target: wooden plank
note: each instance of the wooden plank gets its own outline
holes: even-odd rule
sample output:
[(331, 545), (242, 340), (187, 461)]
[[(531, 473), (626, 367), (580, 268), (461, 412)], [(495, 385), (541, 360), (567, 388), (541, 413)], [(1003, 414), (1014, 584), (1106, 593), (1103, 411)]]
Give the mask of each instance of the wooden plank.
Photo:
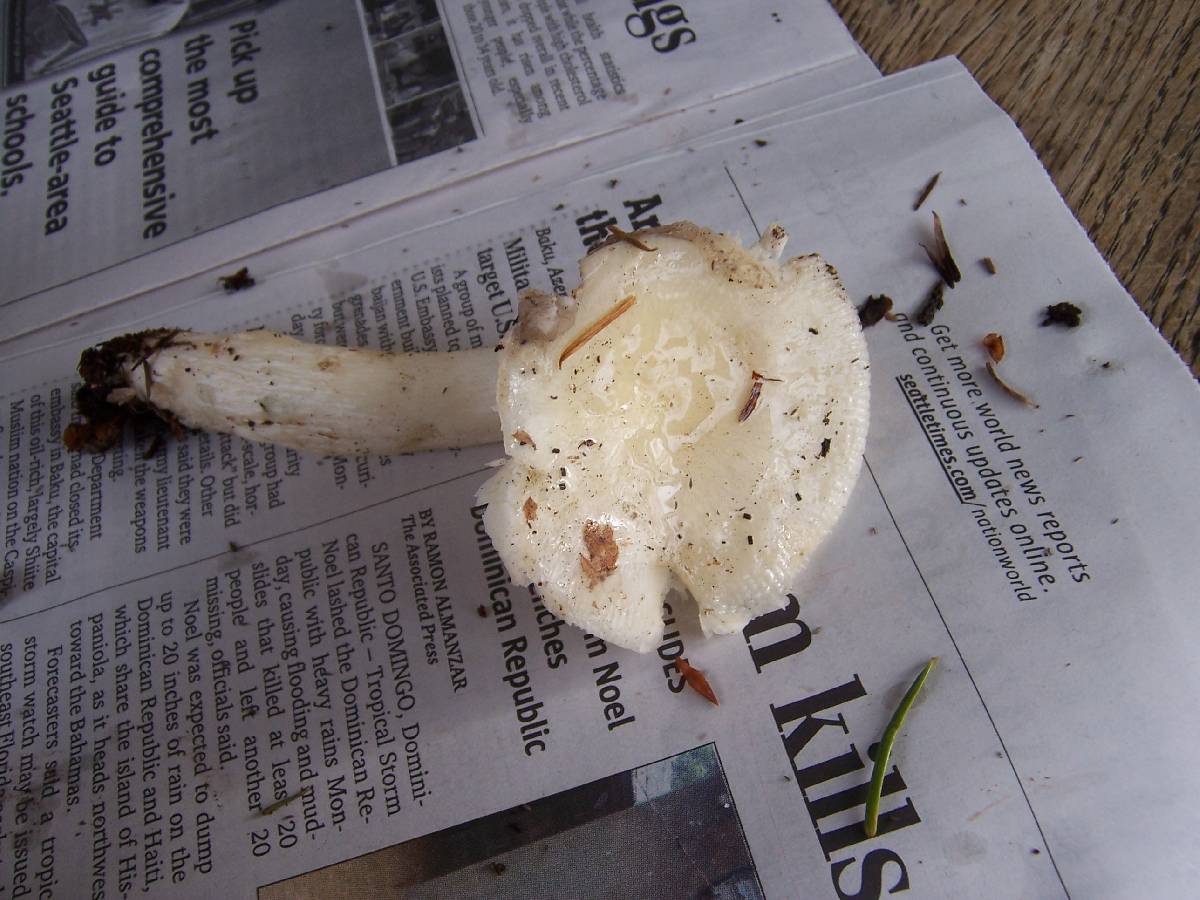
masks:
[(1016, 120), (1068, 203), (1125, 287), (1199, 377), (1200, 370), (1200, 241), (1200, 2), (1141, 2), (1038, 0), (961, 2), (952, 0), (880, 3), (876, 0), (831, 0), (862, 47), (886, 74), (946, 55), (958, 55), (993, 99)]

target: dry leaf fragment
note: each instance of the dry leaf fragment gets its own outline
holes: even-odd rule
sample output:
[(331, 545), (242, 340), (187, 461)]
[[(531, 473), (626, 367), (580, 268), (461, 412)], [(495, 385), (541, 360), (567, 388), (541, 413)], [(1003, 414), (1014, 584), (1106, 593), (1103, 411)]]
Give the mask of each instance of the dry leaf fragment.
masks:
[(944, 306), (944, 282), (939, 280), (915, 316), (915, 321), (919, 324), (925, 326), (931, 325), (937, 313)]
[(590, 588), (594, 587), (616, 570), (619, 553), (611, 525), (588, 520), (583, 528), (583, 541), (589, 556), (579, 555), (581, 568)]
[(941, 174), (940, 170), (932, 176), (921, 191), (913, 205), (913, 211), (918, 211), (937, 184)]
[(996, 363), (1000, 363), (1003, 359), (1005, 355), (1005, 343), (1002, 335), (993, 332), (988, 334), (983, 338), (982, 343), (987, 351), (992, 362)]
[(933, 249), (923, 243), (922, 246), (931, 262), (948, 287), (952, 288), (962, 277), (961, 272), (953, 256), (947, 241), (940, 216), (933, 211), (934, 229)]
[(1039, 405), (1029, 397), (1004, 381), (999, 374), (996, 365), (992, 360), (987, 361), (987, 369), (989, 373), (996, 382), (1008, 395), (1030, 407), (1039, 409)]
[(1079, 307), (1072, 303), (1066, 301), (1047, 306), (1042, 323), (1043, 327), (1051, 325), (1061, 325), (1071, 328), (1078, 327), (1082, 321), (1082, 311)]
[(676, 662), (678, 669), (689, 686), (714, 705), (720, 704), (703, 671), (692, 666), (685, 657), (679, 657)]
[(893, 300), (885, 294), (870, 295), (865, 302), (858, 309), (860, 325), (865, 328), (875, 325), (882, 319), (890, 315), (893, 305)]

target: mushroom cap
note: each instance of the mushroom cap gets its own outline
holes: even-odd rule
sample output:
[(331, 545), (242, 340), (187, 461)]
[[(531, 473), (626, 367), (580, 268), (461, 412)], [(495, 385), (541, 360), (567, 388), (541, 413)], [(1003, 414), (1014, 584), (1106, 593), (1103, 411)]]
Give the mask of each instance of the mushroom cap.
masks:
[(682, 586), (694, 597), (705, 634), (739, 631), (752, 617), (782, 607), (799, 571), (843, 511), (861, 465), (868, 423), (869, 381), (867, 350), (857, 316), (834, 269), (814, 254), (776, 262), (787, 234), (775, 225), (752, 247), (684, 222), (636, 232), (640, 246), (624, 238), (607, 241), (581, 261), (581, 284), (571, 296), (523, 296), (520, 321), (501, 353), (497, 401), (509, 458), (480, 491), (486, 529), (515, 582), (536, 584), (546, 605), (565, 620), (617, 645), (645, 652), (662, 640), (664, 596), (672, 586)]

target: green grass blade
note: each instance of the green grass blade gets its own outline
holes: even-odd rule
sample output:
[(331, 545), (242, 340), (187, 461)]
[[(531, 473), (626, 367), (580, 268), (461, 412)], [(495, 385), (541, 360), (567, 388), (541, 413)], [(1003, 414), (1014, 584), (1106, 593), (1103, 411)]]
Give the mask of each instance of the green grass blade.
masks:
[(878, 812), (883, 782), (889, 762), (893, 744), (906, 716), (930, 673), (940, 658), (935, 657), (930, 659), (918, 675), (904, 696), (884, 731), (878, 747), (871, 779), (867, 792), (864, 827), (867, 837), (873, 837), (877, 834), (878, 820)]

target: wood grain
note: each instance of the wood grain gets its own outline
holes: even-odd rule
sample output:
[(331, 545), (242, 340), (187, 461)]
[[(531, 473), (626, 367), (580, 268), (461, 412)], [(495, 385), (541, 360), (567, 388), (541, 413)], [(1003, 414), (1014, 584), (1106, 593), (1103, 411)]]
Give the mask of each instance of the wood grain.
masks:
[(1198, 376), (1200, 371), (1200, 236), (1197, 232), (1200, 175), (1200, 2), (1115, 2), (1111, 0), (978, 0), (924, 0), (882, 3), (877, 0), (831, 0), (857, 41), (885, 74), (947, 55), (958, 55), (993, 99), (1016, 120), (1076, 215), (1125, 287)]

